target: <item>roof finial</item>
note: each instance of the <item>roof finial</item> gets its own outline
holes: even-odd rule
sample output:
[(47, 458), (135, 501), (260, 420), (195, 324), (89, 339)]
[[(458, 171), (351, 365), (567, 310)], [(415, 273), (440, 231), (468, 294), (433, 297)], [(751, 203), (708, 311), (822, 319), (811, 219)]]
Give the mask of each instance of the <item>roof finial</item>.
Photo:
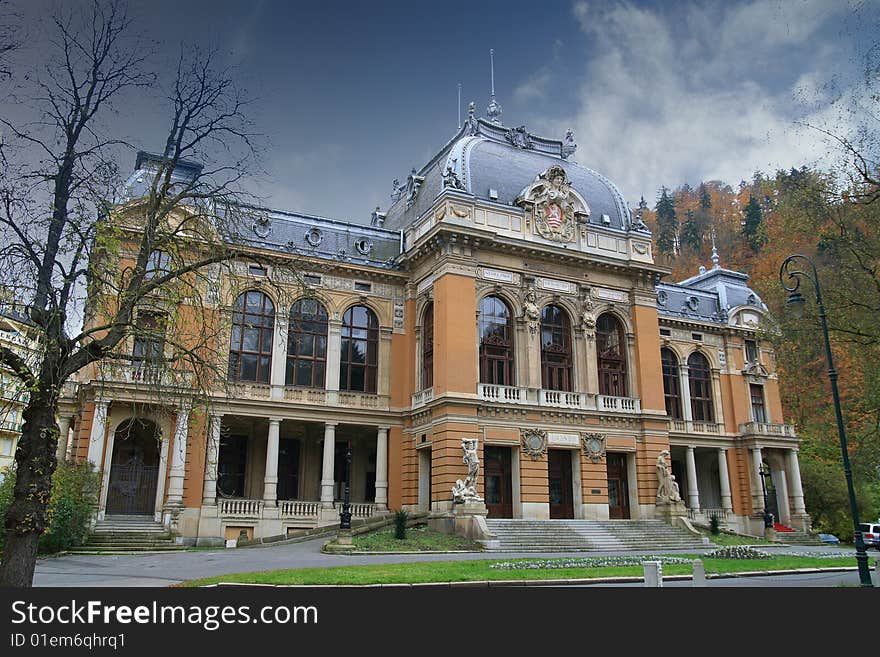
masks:
[(490, 60), (491, 90), (490, 101), (487, 110), (487, 116), (491, 122), (501, 125), (502, 124), (501, 120), (502, 108), (496, 101), (495, 97), (494, 76), (494, 49), (490, 49)]
[(458, 113), (458, 129), (461, 130), (461, 93), (462, 87), (461, 83), (458, 83), (458, 101), (457, 105)]
[(715, 230), (713, 226), (711, 233), (712, 245), (712, 255), (713, 269), (719, 269), (719, 255), (716, 246), (715, 234)]

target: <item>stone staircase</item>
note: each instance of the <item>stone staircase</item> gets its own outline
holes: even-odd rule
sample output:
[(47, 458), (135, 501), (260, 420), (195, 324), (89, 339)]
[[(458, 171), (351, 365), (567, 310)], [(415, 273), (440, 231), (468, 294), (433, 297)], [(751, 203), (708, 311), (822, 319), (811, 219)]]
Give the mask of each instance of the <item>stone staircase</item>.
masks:
[(123, 553), (169, 551), (184, 550), (186, 546), (177, 544), (161, 523), (155, 522), (153, 516), (109, 516), (97, 523), (86, 544), (80, 547), (70, 549), (69, 552), (82, 554), (109, 553), (119, 554)]
[(512, 552), (570, 552), (643, 550), (655, 551), (678, 549), (701, 550), (706, 548), (701, 538), (693, 536), (684, 530), (673, 527), (660, 520), (547, 520), (541, 521), (510, 519), (487, 519), (488, 528), (497, 538), (487, 547), (487, 551)]
[(775, 541), (792, 545), (815, 546), (824, 545), (817, 534), (803, 532), (803, 531), (796, 530), (788, 532), (777, 532)]

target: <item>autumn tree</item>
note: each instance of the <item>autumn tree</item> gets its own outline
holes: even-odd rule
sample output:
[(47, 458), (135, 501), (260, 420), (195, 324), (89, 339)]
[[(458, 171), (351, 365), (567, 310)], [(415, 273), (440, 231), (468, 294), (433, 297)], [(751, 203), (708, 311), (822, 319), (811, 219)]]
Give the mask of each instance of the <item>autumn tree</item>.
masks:
[[(88, 13), (55, 16), (52, 56), (34, 71), (23, 73), (17, 82), (30, 90), (32, 119), (22, 124), (0, 117), (8, 141), (2, 146), (7, 165), (0, 172), (0, 284), (28, 306), (28, 315), (40, 334), (37, 361), (30, 364), (8, 349), (0, 347), (0, 364), (15, 373), (30, 393), (15, 459), (16, 477), (13, 500), (5, 517), (6, 543), (0, 568), (0, 585), (31, 586), (40, 534), (45, 530), (59, 430), (55, 419), (62, 386), (73, 374), (99, 361), (120, 357), (120, 345), (138, 330), (134, 317), (157, 292), (191, 305), (207, 287), (211, 268), (241, 253), (241, 225), (249, 219), (242, 184), (256, 153), (253, 130), (246, 115), (248, 102), (228, 71), (218, 66), (214, 52), (183, 51), (167, 85), (150, 73), (153, 55), (119, 2), (96, 0)], [(108, 132), (115, 112), (129, 109), (137, 98), (146, 101), (161, 87), (166, 91), (169, 130), (149, 173), (134, 192), (120, 187), (118, 158), (131, 156), (128, 144)], [(187, 361), (193, 374), (212, 359), (170, 330), (168, 361)], [(79, 329), (77, 319), (88, 292), (86, 325)], [(161, 267), (154, 266), (157, 251), (170, 254)], [(207, 323), (191, 322), (196, 330), (209, 330)], [(196, 344), (210, 344), (203, 335)]]
[(678, 230), (678, 222), (674, 203), (669, 194), (669, 190), (665, 186), (661, 188), (661, 193), (655, 208), (657, 220), (658, 232), (656, 242), (658, 251), (662, 254), (671, 257), (677, 252)]

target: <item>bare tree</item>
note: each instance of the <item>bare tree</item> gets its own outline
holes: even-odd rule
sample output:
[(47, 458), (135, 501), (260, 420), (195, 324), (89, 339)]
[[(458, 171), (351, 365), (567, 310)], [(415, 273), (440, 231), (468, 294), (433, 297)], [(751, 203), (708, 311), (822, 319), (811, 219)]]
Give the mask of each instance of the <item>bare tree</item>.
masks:
[[(55, 17), (55, 58), (38, 77), (34, 121), (21, 126), (0, 117), (11, 140), (5, 154), (11, 163), (0, 175), (0, 224), (4, 233), (0, 253), (0, 284), (28, 304), (29, 318), (38, 328), (40, 346), (36, 364), (29, 364), (11, 350), (0, 347), (0, 365), (13, 371), (30, 393), (16, 456), (14, 499), (5, 518), (6, 545), (0, 570), (0, 585), (31, 586), (40, 534), (45, 530), (59, 430), (55, 418), (62, 385), (76, 372), (123, 356), (120, 348), (134, 335), (152, 330), (137, 321), (140, 311), (162, 297), (171, 314), (164, 321), (178, 324), (178, 330), (165, 332), (171, 347), (159, 365), (178, 367), (207, 382), (217, 362), (209, 335), (218, 322), (197, 321), (179, 308), (199, 308), (210, 295), (218, 264), (230, 261), (242, 252), (241, 224), (252, 219), (244, 202), (242, 183), (256, 153), (245, 99), (228, 71), (218, 69), (214, 53), (192, 50), (181, 55), (168, 96), (171, 105), (170, 126), (162, 155), (149, 158), (149, 174), (126, 189), (119, 188), (117, 157), (131, 152), (125, 141), (107, 135), (106, 118), (141, 92), (155, 88), (157, 81), (148, 71), (150, 52), (134, 42), (133, 24), (119, 3), (96, 0), (90, 15), (79, 21)], [(72, 328), (86, 294), (84, 328)]]

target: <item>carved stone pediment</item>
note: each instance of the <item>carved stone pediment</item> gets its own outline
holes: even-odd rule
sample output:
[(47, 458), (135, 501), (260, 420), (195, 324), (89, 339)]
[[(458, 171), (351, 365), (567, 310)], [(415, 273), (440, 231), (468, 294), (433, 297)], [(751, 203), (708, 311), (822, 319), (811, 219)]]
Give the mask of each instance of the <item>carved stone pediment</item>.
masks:
[(521, 429), (521, 442), (523, 450), (534, 460), (538, 461), (547, 453), (548, 445), (547, 431), (536, 429)]
[(559, 242), (571, 242), (575, 238), (577, 222), (586, 220), (590, 212), (585, 200), (572, 187), (563, 168), (555, 164), (537, 175), (534, 181), (520, 193), (515, 202), (533, 215), (535, 230), (542, 237)]
[(770, 373), (761, 363), (757, 362), (751, 362), (746, 364), (743, 373), (750, 376), (759, 377), (768, 377)]

